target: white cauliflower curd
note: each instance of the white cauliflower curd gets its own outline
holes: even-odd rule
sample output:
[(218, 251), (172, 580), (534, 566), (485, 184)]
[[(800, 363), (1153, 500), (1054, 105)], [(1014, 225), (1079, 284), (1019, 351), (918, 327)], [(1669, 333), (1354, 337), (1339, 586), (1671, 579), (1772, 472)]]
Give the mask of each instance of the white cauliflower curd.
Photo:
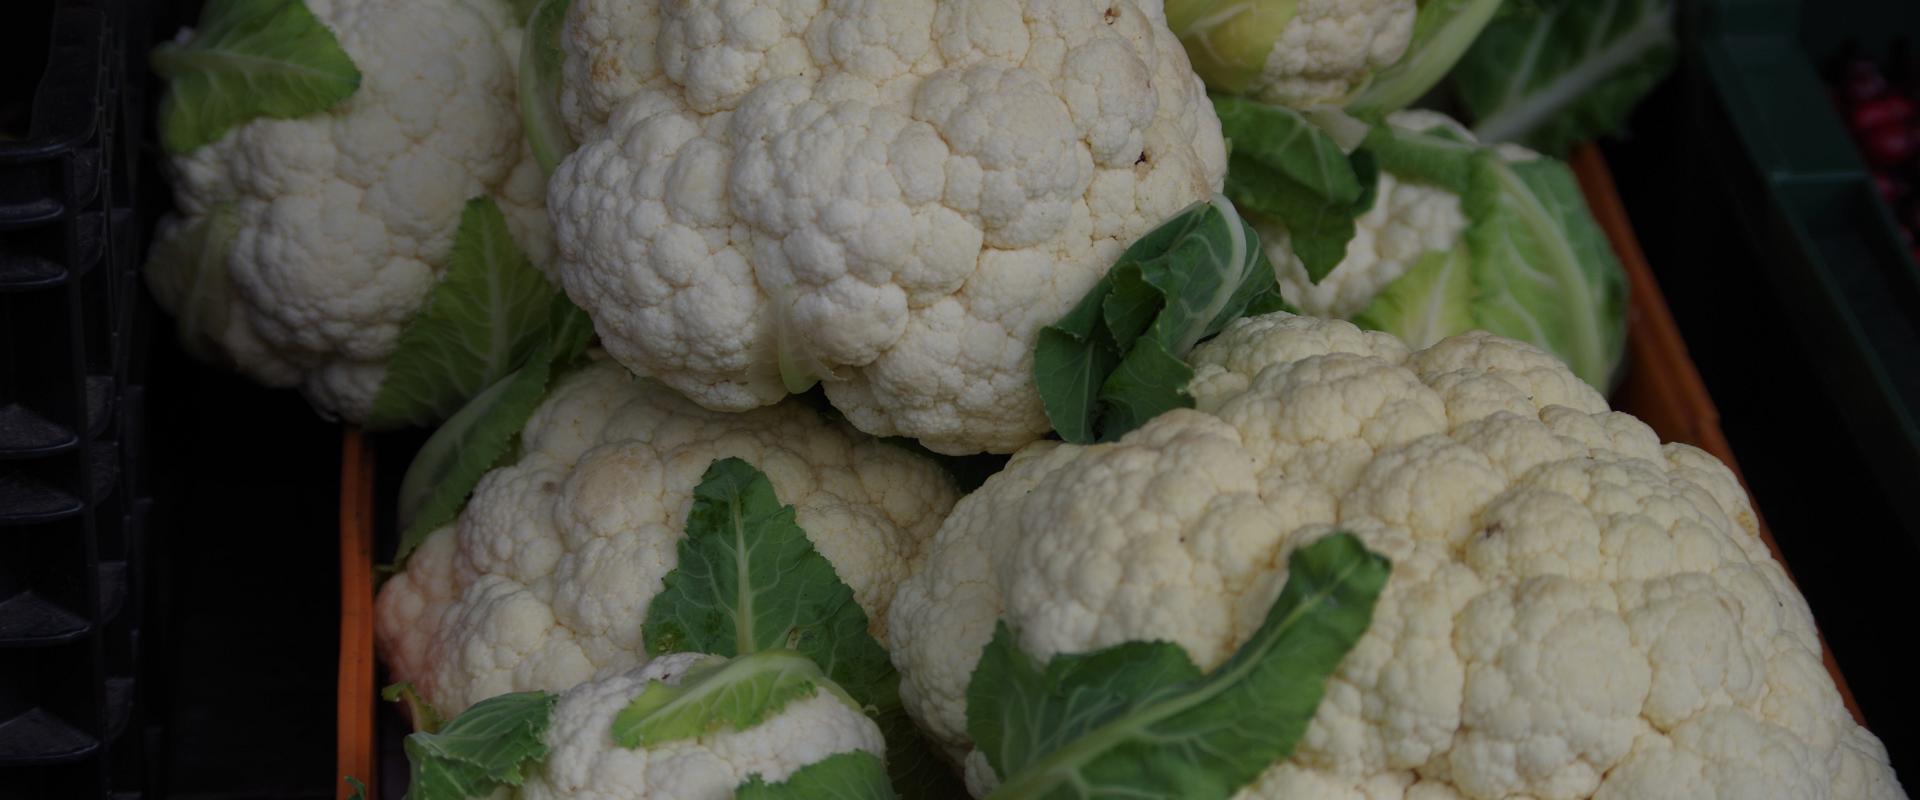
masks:
[(548, 191), (558, 250), (556, 274), (619, 361), (715, 410), (740, 411), (770, 404), (818, 379), (854, 427), (878, 435), (908, 435), (941, 452), (1010, 451), (1043, 435), (1049, 427), (1030, 372), (1036, 331), (1060, 318), (1102, 276), (1123, 249), (1169, 216), (1220, 189), (1225, 164), (1217, 118), (1156, 0), (781, 0), (662, 2), (574, 0), (562, 38), (566, 59), (559, 107), (580, 147), (557, 169)]
[(180, 256), (155, 259), (147, 276), (160, 305), (176, 317), (187, 348), (271, 386), (297, 386), (322, 413), (354, 422), (366, 421), (400, 335), (446, 268), (464, 203), (482, 195), (498, 201), (520, 246), (543, 264), (550, 248), (541, 174), (524, 146), (515, 93), (520, 31), (501, 0), (304, 0), (313, 17), (330, 29), (362, 77), (350, 97), (327, 110), (290, 119), (256, 118), (168, 161), (178, 212), (163, 222), (154, 248)]
[(455, 524), (431, 534), (378, 594), (376, 634), (393, 681), (411, 681), (423, 697), (449, 717), (488, 697), (516, 691), (558, 691), (630, 671), (648, 663), (641, 633), (649, 606), (676, 565), (695, 486), (715, 459), (738, 456), (765, 472), (812, 542), (850, 589), (883, 643), (891, 594), (956, 498), (950, 479), (930, 460), (844, 429), (797, 402), (735, 415), (703, 410), (652, 381), (638, 380), (604, 358), (559, 382), (525, 426), (517, 459), (486, 474)]
[(1332, 530), (1350, 530), (1393, 565), (1365, 636), (1339, 666), (1298, 748), (1237, 796), (1329, 800), (1550, 800), (1652, 798), (1894, 800), (1904, 797), (1878, 740), (1853, 722), (1824, 666), (1809, 608), (1764, 545), (1743, 490), (1726, 466), (1691, 446), (1664, 443), (1540, 349), (1483, 333), (1457, 335), (1420, 350), (1343, 322), (1275, 314), (1241, 320), (1193, 352), (1195, 408), (1169, 411), (1110, 445), (1035, 444), (956, 508), (891, 606), (890, 644), (908, 711), (966, 767), (975, 793), (996, 781), (967, 734), (966, 686), (998, 619), (1034, 660), (1140, 640), (1176, 642), (1202, 670), (1218, 667), (1261, 623), (1281, 586), (1289, 553)]

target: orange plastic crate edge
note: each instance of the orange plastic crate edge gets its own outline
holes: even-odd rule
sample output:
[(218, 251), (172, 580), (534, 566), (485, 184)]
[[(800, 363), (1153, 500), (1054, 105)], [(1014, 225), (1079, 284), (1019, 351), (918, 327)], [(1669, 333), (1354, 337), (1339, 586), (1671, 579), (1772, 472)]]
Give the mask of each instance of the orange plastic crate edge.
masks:
[(374, 461), (371, 441), (356, 428), (348, 427), (343, 431), (340, 500), (340, 636), (337, 693), (337, 774), (333, 777), (337, 797), (345, 800), (352, 792), (344, 778), (352, 776), (366, 783), (368, 800), (377, 798), (375, 715), (378, 701), (375, 678), (376, 665), (373, 630)]
[[(1627, 272), (1630, 289), (1627, 377), (1617, 396), (1621, 409), (1637, 415), (1665, 440), (1688, 443), (1708, 451), (1741, 474), (1718, 422), (1717, 410), (1685, 348), (1678, 329), (1640, 249), (1603, 157), (1595, 146), (1582, 146), (1570, 160), (1587, 200)], [(377, 798), (375, 715), (377, 704), (373, 634), (373, 467), (371, 442), (351, 426), (343, 432), (341, 498), (341, 630), (338, 690), (338, 798), (345, 800), (350, 793), (343, 776), (357, 777), (368, 784), (368, 800)], [(1863, 717), (1828, 648), (1823, 656), (1845, 702), (1856, 721)], [(1755, 511), (1761, 537), (1784, 567), (1777, 544)]]

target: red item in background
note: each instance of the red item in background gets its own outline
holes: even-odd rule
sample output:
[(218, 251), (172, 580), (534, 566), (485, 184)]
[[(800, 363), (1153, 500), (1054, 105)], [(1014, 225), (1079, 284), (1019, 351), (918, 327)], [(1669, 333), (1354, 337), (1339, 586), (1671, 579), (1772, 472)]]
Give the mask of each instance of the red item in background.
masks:
[(1887, 122), (1868, 129), (1855, 131), (1855, 137), (1868, 162), (1876, 167), (1891, 168), (1900, 166), (1912, 159), (1916, 152), (1913, 130), (1907, 124), (1900, 122)]
[(1915, 114), (1915, 104), (1911, 98), (1898, 94), (1886, 94), (1873, 98), (1855, 102), (1848, 114), (1849, 124), (1856, 133), (1891, 124), (1903, 124), (1912, 120)]

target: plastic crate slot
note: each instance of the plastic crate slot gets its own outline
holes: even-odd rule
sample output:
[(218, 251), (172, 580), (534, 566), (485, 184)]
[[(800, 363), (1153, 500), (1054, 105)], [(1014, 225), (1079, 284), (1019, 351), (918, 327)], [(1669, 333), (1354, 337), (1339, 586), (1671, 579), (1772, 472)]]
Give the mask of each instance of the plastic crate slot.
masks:
[(99, 616), (103, 624), (117, 617), (122, 610), (127, 593), (128, 573), (126, 561), (105, 561), (98, 565)]
[(0, 475), (0, 525), (16, 525), (46, 522), (78, 514), (85, 508), (80, 499), (24, 473), (17, 471)]
[(71, 642), (85, 635), (92, 627), (85, 618), (59, 606), (47, 599), (29, 591), (0, 602), (0, 648), (41, 647)]
[(0, 406), (0, 459), (30, 458), (54, 454), (70, 448), (78, 443), (78, 437), (70, 430), (48, 419), (18, 402)]
[(105, 15), (100, 10), (65, 7), (56, 11), (49, 50), (49, 67), (36, 90), (32, 116), (33, 121), (26, 141), (8, 144), (0, 150), (0, 164), (44, 160), (61, 156), (92, 138), (100, 115), (104, 78), (101, 62), (107, 51)]
[(92, 499), (94, 503), (99, 503), (112, 495), (117, 485), (119, 474), (119, 456), (117, 443), (106, 442), (94, 444), (89, 453)]
[(79, 274), (84, 275), (102, 260), (106, 249), (105, 244), (108, 237), (107, 214), (99, 211), (91, 211), (76, 215), (74, 222), (74, 234), (78, 248), (75, 264)]
[(85, 380), (85, 391), (89, 438), (96, 438), (105, 431), (113, 419), (113, 410), (116, 398), (114, 378), (110, 375), (89, 375)]
[[(69, 161), (70, 177), (74, 203), (82, 204), (90, 203), (96, 196), (103, 182), (102, 158), (98, 147), (86, 147), (75, 150), (71, 155)], [(102, 133), (106, 134), (109, 129), (103, 125)]]
[(77, 761), (92, 755), (100, 746), (99, 741), (76, 727), (41, 709), (35, 708), (0, 723), (0, 765), (42, 765)]
[(0, 229), (37, 226), (59, 219), (64, 210), (64, 206), (54, 198), (42, 197), (28, 201), (0, 206)]
[(124, 731), (131, 714), (134, 702), (135, 680), (131, 677), (116, 677), (105, 680), (105, 689), (108, 717), (107, 739), (111, 741), (117, 739)]
[[(108, 214), (101, 211), (87, 211), (73, 219), (73, 233), (80, 255), (72, 262), (80, 268), (72, 272), (58, 261), (33, 253), (0, 253), (0, 292), (28, 292), (61, 286), (78, 274), (86, 274), (103, 260), (108, 240)], [(113, 224), (131, 224), (124, 209), (114, 209)], [(11, 212), (20, 210), (19, 204), (12, 207), (0, 207), (0, 221), (6, 221)], [(48, 200), (52, 205), (51, 217), (60, 217), (61, 205), (56, 201)], [(40, 217), (33, 217), (32, 221), (45, 221)]]
[(106, 80), (100, 63), (108, 51), (106, 40), (106, 18), (100, 10), (68, 7), (56, 11), (49, 51), (49, 68), (36, 89), (31, 128), (25, 141), (0, 144), (0, 165), (57, 162), (51, 174), (46, 168), (11, 170), (0, 183), (0, 229), (37, 226), (59, 219), (68, 209), (49, 193), (76, 176), (70, 171), (62, 178), (59, 169), (79, 169), (67, 156), (93, 138), (99, 126)]
[(55, 261), (31, 255), (6, 253), (0, 255), (0, 292), (28, 291), (63, 285), (69, 277), (67, 270)]

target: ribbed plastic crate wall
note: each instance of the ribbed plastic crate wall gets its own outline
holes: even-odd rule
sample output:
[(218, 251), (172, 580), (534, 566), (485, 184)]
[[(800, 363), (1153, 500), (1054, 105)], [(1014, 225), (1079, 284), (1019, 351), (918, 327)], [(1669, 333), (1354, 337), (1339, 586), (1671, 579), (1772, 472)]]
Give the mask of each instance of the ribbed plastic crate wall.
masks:
[(129, 68), (129, 43), (146, 43), (145, 3), (116, 0), (62, 0), (41, 4), (27, 1), (22, 8), (8, 2), (7, 25), (43, 24), (50, 37), (45, 69), (26, 114), (0, 136), (0, 798), (138, 797), (147, 784), (140, 673), (144, 524), (151, 502), (143, 495), (143, 331), (146, 327), (137, 267), (142, 243), (135, 200), (144, 71), (137, 59)]

